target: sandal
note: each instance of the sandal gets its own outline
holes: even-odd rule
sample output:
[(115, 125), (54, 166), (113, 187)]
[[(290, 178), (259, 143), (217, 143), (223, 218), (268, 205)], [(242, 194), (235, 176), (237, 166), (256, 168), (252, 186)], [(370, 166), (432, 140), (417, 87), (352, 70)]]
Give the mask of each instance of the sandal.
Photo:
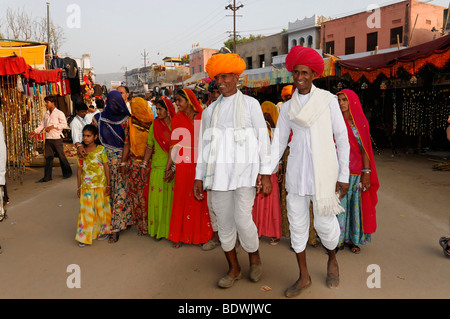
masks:
[(182, 243), (180, 242), (176, 243), (173, 243), (172, 248), (178, 249), (179, 248), (182, 246)]
[(108, 243), (116, 243), (119, 239), (119, 233), (114, 233), (112, 234), (111, 234), (108, 240)]
[(441, 237), (439, 241), (440, 244), (443, 249), (443, 252), (445, 256), (450, 258), (450, 249), (449, 242), (450, 238), (442, 237)]
[(360, 247), (356, 245), (352, 244), (354, 243), (349, 243), (348, 246), (352, 253), (359, 254), (360, 252)]
[(446, 247), (444, 246), (447, 245), (449, 240), (450, 240), (450, 237), (442, 237), (439, 239), (439, 243), (442, 248)]
[(335, 253), (338, 253), (339, 250), (343, 250), (345, 245), (343, 244), (339, 245), (335, 248)]
[(270, 246), (271, 245), (275, 246), (276, 245), (280, 242), (280, 238), (272, 237), (270, 242)]

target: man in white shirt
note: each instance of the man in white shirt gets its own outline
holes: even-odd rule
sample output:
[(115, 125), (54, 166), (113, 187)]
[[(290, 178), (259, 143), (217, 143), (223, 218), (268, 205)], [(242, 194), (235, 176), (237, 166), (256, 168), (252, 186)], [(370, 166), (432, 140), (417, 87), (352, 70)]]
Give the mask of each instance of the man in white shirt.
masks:
[(311, 280), (307, 267), (305, 250), (308, 239), (309, 228), (310, 224), (309, 213), (310, 202), (313, 201), (314, 221), (314, 226), (323, 246), (328, 251), (327, 278), (326, 283), (328, 287), (336, 287), (339, 282), (339, 271), (335, 251), (339, 239), (340, 229), (336, 215), (344, 210), (339, 203), (338, 195), (342, 198), (348, 190), (349, 184), (349, 155), (350, 149), (346, 126), (336, 97), (327, 91), (316, 88), (311, 82), (323, 72), (324, 66), (323, 58), (313, 49), (298, 46), (293, 47), (286, 58), (286, 67), (293, 75), (295, 90), (290, 100), (283, 104), (272, 143), (272, 168), (275, 169), (288, 144), (289, 137), (292, 131), (292, 139), (289, 143), (290, 151), (286, 172), (287, 210), (290, 229), (292, 247), (296, 254), (300, 272), (298, 281), (286, 290), (285, 295), (291, 297), (298, 295), (302, 290), (310, 286)]
[(198, 161), (196, 169), (196, 178), (193, 189), (194, 196), (199, 200), (203, 199), (201, 190), (206, 189), (211, 197), (212, 207), (217, 217), (218, 234), (229, 266), (228, 274), (219, 280), (218, 286), (222, 288), (230, 288), (234, 282), (242, 276), (235, 249), (238, 234), (241, 247), (249, 254), (250, 268), (249, 280), (256, 282), (261, 278), (262, 268), (259, 253), (259, 240), (256, 226), (252, 218), (252, 209), (256, 192), (255, 186), (261, 189), (264, 194), (270, 193), (272, 186), (270, 179), (270, 141), (266, 125), (260, 105), (256, 99), (242, 94), (237, 88), (239, 76), (245, 70), (245, 63), (237, 54), (217, 54), (210, 58), (206, 67), (209, 76), (215, 79), (221, 95), (216, 102), (203, 111), (199, 136)]
[[(71, 134), (73, 144), (77, 147), (77, 153), (80, 153), (84, 158), (85, 154), (82, 142), (82, 131), (84, 127), (87, 123), (85, 117), (87, 116), (88, 108), (86, 104), (81, 102), (75, 104), (76, 115), (73, 119), (70, 124)], [(83, 153), (82, 154), (81, 149), (83, 149)]]
[(53, 161), (55, 154), (58, 156), (64, 179), (72, 177), (72, 170), (64, 153), (63, 140), (63, 129), (67, 128), (67, 121), (64, 113), (58, 109), (57, 109), (55, 104), (56, 100), (56, 96), (46, 96), (44, 99), (47, 110), (42, 121), (34, 131), (34, 133), (30, 133), (28, 137), (31, 138), (45, 130), (45, 148), (44, 152), (46, 161), (45, 168), (44, 177), (36, 182), (47, 182), (52, 180), (52, 173)]

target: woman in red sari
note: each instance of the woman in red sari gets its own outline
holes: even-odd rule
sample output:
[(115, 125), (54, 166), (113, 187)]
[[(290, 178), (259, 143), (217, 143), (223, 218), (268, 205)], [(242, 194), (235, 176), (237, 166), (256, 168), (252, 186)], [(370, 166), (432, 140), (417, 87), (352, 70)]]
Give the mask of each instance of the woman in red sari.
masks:
[(349, 190), (345, 197), (341, 199), (341, 205), (346, 211), (338, 215), (338, 219), (341, 229), (341, 235), (338, 247), (342, 249), (345, 243), (353, 253), (360, 253), (359, 244), (364, 244), (371, 240), (371, 234), (376, 231), (376, 216), (377, 192), (379, 188), (379, 182), (375, 165), (368, 121), (365, 116), (360, 102), (356, 93), (347, 89), (345, 89), (337, 93), (340, 106), (347, 127), (350, 146), (350, 185)]
[(207, 242), (213, 235), (206, 198), (206, 192), (204, 192), (204, 201), (198, 201), (193, 195), (192, 191), (195, 178), (195, 173), (197, 157), (198, 133), (201, 118), (202, 108), (195, 95), (191, 89), (182, 89), (177, 92), (175, 98), (179, 111), (174, 117), (172, 121), (171, 152), (167, 163), (165, 180), (169, 181), (175, 176), (173, 201), (169, 235), (168, 239), (172, 241), (175, 248), (180, 247), (181, 243), (196, 244), (202, 244)]

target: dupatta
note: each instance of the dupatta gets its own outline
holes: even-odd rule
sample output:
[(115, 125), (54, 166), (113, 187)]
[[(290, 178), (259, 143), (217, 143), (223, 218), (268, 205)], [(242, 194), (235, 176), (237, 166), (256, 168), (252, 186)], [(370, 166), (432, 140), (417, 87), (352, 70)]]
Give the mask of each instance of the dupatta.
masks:
[[(163, 120), (156, 118), (153, 124), (153, 128), (154, 134), (155, 139), (164, 152), (169, 153), (171, 140), (171, 134), (172, 130), (166, 124)], [(173, 119), (175, 115), (175, 109), (172, 103), (168, 98), (162, 97), (161, 99), (165, 105), (165, 109), (166, 108), (171, 119)]]
[(98, 124), (99, 130), (99, 138), (103, 146), (118, 151), (124, 150), (123, 149), (125, 138), (125, 132), (121, 124), (129, 119), (130, 114), (120, 92), (116, 91), (112, 91), (108, 93), (105, 107), (103, 111), (95, 115), (95, 118)]
[(132, 112), (132, 115), (129, 120), (129, 128), (130, 150), (134, 155), (139, 157), (144, 156), (148, 137), (148, 131), (154, 119), (153, 113), (148, 105), (147, 101), (140, 97), (137, 97), (132, 100), (130, 104)]
[[(377, 194), (380, 185), (379, 182), (374, 159), (370, 133), (369, 124), (365, 116), (357, 94), (351, 90), (345, 89), (336, 94), (345, 94), (349, 103), (349, 110), (356, 128), (361, 139), (363, 150), (367, 155), (370, 161), (371, 170), (370, 177), (370, 181), (371, 187), (366, 191), (361, 191), (361, 201), (363, 228), (364, 232), (368, 234), (375, 233), (377, 225), (376, 220), (376, 209), (375, 207), (378, 201)], [(352, 129), (346, 120), (345, 122), (348, 132), (350, 147), (350, 172), (357, 170), (359, 175), (362, 168), (362, 156), (361, 149)]]
[(182, 162), (187, 163), (194, 163), (197, 158), (198, 137), (200, 122), (195, 126), (195, 121), (200, 121), (202, 112), (203, 110), (193, 91), (189, 89), (183, 89), (177, 92), (177, 93), (187, 100), (189, 103), (198, 113), (194, 121), (187, 116), (184, 112), (178, 112), (174, 117), (171, 124), (172, 128), (171, 140), (170, 147), (180, 146), (176, 162), (178, 164)]

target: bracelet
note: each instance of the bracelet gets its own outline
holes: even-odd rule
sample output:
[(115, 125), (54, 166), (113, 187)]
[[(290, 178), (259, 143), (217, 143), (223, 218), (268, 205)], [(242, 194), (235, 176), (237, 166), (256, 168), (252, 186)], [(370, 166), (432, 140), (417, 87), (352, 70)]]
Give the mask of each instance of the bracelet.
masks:
[(81, 144), (79, 144), (76, 146), (77, 148), (81, 146), (83, 146), (83, 144), (79, 143)]
[(365, 168), (360, 171), (363, 173), (369, 173), (370, 174), (371, 173), (371, 169), (367, 168)]
[(118, 165), (121, 167), (121, 166), (125, 166), (126, 164), (126, 162), (122, 162)]

